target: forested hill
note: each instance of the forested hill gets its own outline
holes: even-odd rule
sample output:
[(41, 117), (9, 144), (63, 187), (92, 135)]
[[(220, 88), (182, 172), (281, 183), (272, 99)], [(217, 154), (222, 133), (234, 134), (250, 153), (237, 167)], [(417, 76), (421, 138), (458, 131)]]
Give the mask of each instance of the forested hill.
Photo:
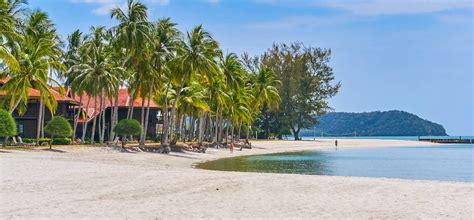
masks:
[(314, 130), (306, 130), (303, 135), (313, 135), (315, 131), (318, 136), (322, 132), (326, 135), (344, 135), (342, 136), (352, 135), (355, 133), (359, 136), (413, 136), (446, 135), (446, 132), (443, 126), (421, 118), (416, 115), (402, 111), (393, 110), (381, 112), (381, 111), (362, 113), (353, 113), (337, 112), (329, 113), (318, 118), (319, 124), (314, 127)]

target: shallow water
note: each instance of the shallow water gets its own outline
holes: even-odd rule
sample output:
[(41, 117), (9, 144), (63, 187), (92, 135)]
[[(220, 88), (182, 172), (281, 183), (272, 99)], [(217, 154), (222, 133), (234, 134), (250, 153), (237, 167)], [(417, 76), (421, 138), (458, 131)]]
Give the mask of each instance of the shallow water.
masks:
[(342, 148), (335, 150), (310, 151), (261, 155), (247, 156), (223, 159), (212, 161), (198, 165), (199, 168), (215, 170), (232, 171), (257, 172), (292, 173), (314, 175), (377, 177), (428, 180), (453, 181), (474, 182), (474, 145), (462, 144), (448, 145), (413, 147), (367, 148), (350, 149)]

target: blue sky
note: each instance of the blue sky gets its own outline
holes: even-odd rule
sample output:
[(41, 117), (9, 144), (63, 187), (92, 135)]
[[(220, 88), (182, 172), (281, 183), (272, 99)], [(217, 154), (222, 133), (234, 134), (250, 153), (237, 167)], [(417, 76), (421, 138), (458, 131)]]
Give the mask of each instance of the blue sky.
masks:
[[(332, 107), (337, 111), (355, 112), (398, 109), (417, 114), (421, 117), (444, 125), (450, 135), (474, 135), (474, 118), (473, 15), (474, 7), (471, 0), (141, 0), (149, 7), (150, 19), (155, 20), (162, 17), (170, 17), (179, 24), (181, 31), (190, 30), (193, 26), (201, 24), (211, 32), (225, 50), (240, 53), (261, 54), (275, 42), (291, 43), (297, 40), (309, 45), (333, 49), (331, 64), (338, 79), (343, 85), (338, 95), (331, 100)], [(64, 38), (75, 29), (86, 31), (93, 25), (113, 26), (116, 22), (111, 20), (108, 13), (111, 8), (124, 6), (125, 0), (30, 0), (30, 7), (39, 8), (47, 12), (57, 25), (58, 29)]]

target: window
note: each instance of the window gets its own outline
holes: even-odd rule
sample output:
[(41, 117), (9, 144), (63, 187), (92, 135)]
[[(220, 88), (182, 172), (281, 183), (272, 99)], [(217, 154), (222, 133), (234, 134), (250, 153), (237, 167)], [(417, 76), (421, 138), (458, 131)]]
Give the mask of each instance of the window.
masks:
[(17, 127), (18, 134), (23, 134), (24, 130), (24, 125), (19, 123), (18, 122)]

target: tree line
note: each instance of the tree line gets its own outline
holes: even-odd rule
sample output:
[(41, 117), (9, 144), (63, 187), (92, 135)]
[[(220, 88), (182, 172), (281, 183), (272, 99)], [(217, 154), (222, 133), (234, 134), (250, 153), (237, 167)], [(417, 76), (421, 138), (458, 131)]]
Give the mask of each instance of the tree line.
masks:
[[(106, 130), (105, 102), (113, 103), (110, 118), (112, 128), (118, 124), (118, 97), (120, 88), (127, 88), (132, 101), (141, 97), (141, 125), (146, 132), (150, 114), (150, 105), (152, 101), (162, 106), (163, 128), (160, 143), (166, 145), (181, 141), (196, 141), (200, 144), (205, 141), (219, 144), (244, 137), (248, 139), (254, 132), (267, 138), (273, 135), (278, 137), (291, 130), (297, 139), (299, 131), (316, 123), (312, 116), (324, 114), (330, 107), (326, 101), (337, 93), (341, 83), (334, 83), (333, 72), (329, 65), (331, 50), (304, 46), (302, 43), (276, 44), (261, 56), (239, 55), (233, 52), (223, 53), (217, 40), (201, 24), (184, 33), (177, 29), (177, 24), (168, 17), (150, 22), (146, 5), (138, 1), (128, 0), (125, 9), (117, 8), (111, 10), (110, 16), (117, 24), (109, 28), (94, 25), (86, 34), (77, 29), (67, 37), (67, 42), (63, 42), (52, 21), (45, 12), (39, 10), (29, 11), (25, 0), (0, 0), (0, 78), (11, 78), (0, 89), (8, 92), (2, 99), (2, 108), (24, 114), (27, 109), (29, 87), (40, 91), (40, 106), (37, 139), (44, 136), (44, 114), (47, 109), (54, 115), (57, 103), (52, 92), (54, 86), (60, 93), (64, 92), (63, 86), (69, 87), (80, 99), (80, 107), (74, 111), (73, 128), (73, 140), (78, 126), (83, 126), (83, 132), (91, 122), (92, 130), (89, 138), (84, 131), (80, 137), (83, 142), (88, 138), (93, 142), (104, 143), (106, 135), (111, 142), (116, 136), (113, 129)], [(90, 122), (78, 123), (84, 110), (90, 108), (103, 110)], [(143, 145), (146, 139), (146, 133), (142, 131), (138, 141)], [(132, 119), (133, 104), (128, 107), (127, 119)], [(83, 107), (81, 102), (87, 93), (88, 101)]]

